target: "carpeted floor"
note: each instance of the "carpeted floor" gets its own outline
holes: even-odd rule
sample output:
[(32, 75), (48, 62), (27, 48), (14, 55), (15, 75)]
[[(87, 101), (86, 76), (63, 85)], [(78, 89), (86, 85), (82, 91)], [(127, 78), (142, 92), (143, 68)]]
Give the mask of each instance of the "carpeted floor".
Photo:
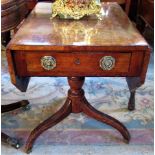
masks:
[[(129, 95), (129, 93), (126, 82), (124, 78), (87, 78), (84, 86), (87, 98), (92, 104), (96, 108), (110, 115), (115, 117), (119, 120), (124, 123), (131, 133), (131, 140), (130, 144), (125, 144), (122, 139), (121, 135), (114, 129), (106, 125), (91, 119), (82, 114), (72, 114), (61, 123), (50, 129), (40, 136), (35, 143), (33, 150), (32, 155), (108, 155), (153, 155), (153, 143), (154, 138), (153, 131), (153, 121), (154, 113), (153, 100), (154, 89), (153, 91), (154, 80), (153, 56), (151, 56), (147, 77), (145, 84), (137, 90), (136, 99), (136, 110), (131, 112), (127, 110), (127, 106)], [(2, 54), (2, 104), (6, 104), (25, 99), (29, 100), (32, 108), (28, 111), (24, 111), (20, 109), (10, 112), (2, 114), (2, 131), (3, 131), (14, 137), (18, 137), (21, 141), (24, 144), (31, 130), (39, 123), (55, 112), (62, 106), (67, 94), (68, 87), (66, 78), (55, 78), (49, 77), (43, 78), (31, 78), (27, 93), (22, 93), (11, 84), (7, 68), (5, 53), (3, 49)], [(23, 147), (17, 150), (2, 143), (2, 155), (24, 155)]]

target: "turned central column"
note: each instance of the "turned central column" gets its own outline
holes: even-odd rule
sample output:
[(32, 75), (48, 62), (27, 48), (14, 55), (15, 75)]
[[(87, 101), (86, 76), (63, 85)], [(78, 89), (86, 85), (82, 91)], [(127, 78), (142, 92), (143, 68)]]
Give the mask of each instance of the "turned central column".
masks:
[(65, 102), (65, 103), (57, 112), (41, 123), (32, 131), (26, 143), (25, 150), (28, 154), (30, 152), (34, 142), (40, 134), (44, 132), (46, 130), (52, 127), (60, 122), (65, 118), (72, 112), (74, 113), (78, 113), (82, 112), (88, 116), (101, 122), (111, 126), (118, 130), (127, 142), (129, 142), (130, 138), (130, 135), (128, 131), (124, 125), (114, 118), (110, 116), (95, 109), (87, 100), (84, 95), (84, 90), (82, 89), (82, 85), (83, 87), (85, 77), (68, 77), (68, 81), (70, 88), (68, 92), (68, 96), (66, 101)]
[(85, 98), (84, 95), (84, 89), (83, 91), (82, 87), (84, 83), (85, 77), (68, 77), (68, 81), (70, 88), (68, 92), (68, 98), (71, 102), (72, 108), (72, 112), (74, 113), (78, 113), (82, 112), (81, 104), (82, 104)]

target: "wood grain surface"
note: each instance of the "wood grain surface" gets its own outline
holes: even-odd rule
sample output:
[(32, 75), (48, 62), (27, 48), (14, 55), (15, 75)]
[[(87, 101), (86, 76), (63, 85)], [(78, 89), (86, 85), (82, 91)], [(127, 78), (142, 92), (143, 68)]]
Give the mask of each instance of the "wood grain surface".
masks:
[(124, 50), (129, 50), (142, 49), (147, 48), (147, 44), (145, 40), (139, 33), (130, 21), (127, 16), (121, 8), (117, 3), (102, 3), (102, 20), (97, 20), (96, 16), (86, 17), (80, 20), (60, 20), (59, 17), (50, 20), (51, 14), (51, 3), (38, 3), (37, 5), (20, 29), (9, 44), (8, 48), (14, 50), (40, 50), (71, 51), (75, 50), (86, 51), (94, 50), (94, 49), (99, 51), (107, 49), (115, 50), (118, 48)]

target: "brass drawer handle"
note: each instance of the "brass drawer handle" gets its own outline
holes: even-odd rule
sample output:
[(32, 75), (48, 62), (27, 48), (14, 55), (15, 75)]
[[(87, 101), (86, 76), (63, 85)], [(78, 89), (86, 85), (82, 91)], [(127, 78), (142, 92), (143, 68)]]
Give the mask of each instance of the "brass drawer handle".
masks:
[(111, 56), (105, 56), (101, 58), (100, 61), (100, 67), (104, 70), (112, 70), (114, 68), (115, 64), (115, 58), (114, 58)]
[(51, 70), (55, 68), (56, 66), (56, 62), (55, 58), (54, 58), (51, 56), (43, 56), (41, 59), (41, 66), (46, 70)]

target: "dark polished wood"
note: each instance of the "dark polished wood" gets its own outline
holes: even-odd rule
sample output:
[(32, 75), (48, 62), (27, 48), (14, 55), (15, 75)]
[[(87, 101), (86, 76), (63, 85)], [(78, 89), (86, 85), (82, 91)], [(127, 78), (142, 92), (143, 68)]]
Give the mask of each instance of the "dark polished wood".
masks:
[[(155, 46), (153, 45), (154, 43), (154, 0), (139, 0), (138, 11), (136, 25), (137, 23), (137, 28), (145, 37), (152, 46)], [(147, 36), (144, 34), (148, 34), (149, 32), (149, 35)]]
[(15, 83), (13, 82), (17, 83), (15, 84), (18, 89), (23, 92), (25, 92), (27, 89), (30, 78), (31, 77), (20, 77), (16, 75), (15, 74), (15, 70), (13, 68), (15, 64), (13, 63), (16, 63), (12, 61), (12, 53), (7, 50), (6, 53), (7, 59), (9, 63), (10, 60), (9, 66), (8, 66), (10, 70), (10, 75), (13, 75), (11, 79), (13, 84)]
[[(25, 1), (26, 0), (2, 0), (1, 3), (1, 37), (2, 43), (5, 47), (7, 45), (11, 38), (10, 30), (14, 29), (15, 30), (20, 23), (25, 17), (27, 15), (28, 11)], [(18, 108), (22, 107), (26, 107), (29, 103), (30, 102), (23, 100), (25, 101), (21, 101), (7, 105), (2, 105), (1, 107), (1, 111), (2, 113), (17, 109)], [(17, 139), (13, 138), (2, 132), (1, 134), (2, 140), (2, 142), (6, 143), (18, 149), (20, 146), (19, 142)], [(19, 86), (21, 90), (25, 88), (23, 83)], [(28, 79), (27, 77), (26, 79)]]
[(131, 110), (131, 111), (135, 109), (135, 97), (136, 89), (141, 86), (141, 83), (139, 78), (137, 77), (126, 77), (126, 79), (130, 93), (130, 96), (128, 104), (128, 109)]
[(84, 95), (84, 91), (82, 88), (82, 87), (84, 83), (84, 77), (68, 77), (68, 81), (70, 88), (68, 92), (68, 97), (64, 105), (60, 110), (37, 126), (31, 133), (26, 143), (25, 151), (30, 154), (33, 144), (37, 138), (41, 133), (55, 125), (61, 121), (65, 118), (71, 113), (78, 113), (82, 112), (87, 115), (97, 120), (107, 124), (113, 127), (119, 131), (127, 142), (129, 142), (130, 138), (130, 135), (128, 131), (124, 125), (114, 118), (108, 115), (98, 111), (93, 107), (91, 105), (87, 100)]
[[(42, 50), (45, 51), (65, 52), (81, 51), (82, 53), (89, 52), (98, 52), (106, 50), (106, 51), (110, 51), (117, 52), (115, 51), (132, 52), (141, 52), (148, 49), (148, 45), (144, 39), (137, 31), (137, 30), (122, 9), (115, 3), (102, 3), (103, 12), (104, 12), (102, 16), (103, 20), (97, 20), (96, 16), (92, 16), (84, 18), (80, 20), (61, 20), (57, 18), (50, 20), (51, 14), (51, 5), (48, 3), (38, 3), (38, 4), (24, 23), (23, 25), (12, 40), (9, 47), (12, 50), (20, 51), (25, 50), (25, 52)], [(44, 4), (43, 8), (39, 7)]]
[(154, 0), (140, 0), (139, 7), (138, 11), (139, 9), (138, 15), (143, 21), (151, 27), (154, 28)]
[(2, 110), (1, 111), (2, 113), (11, 111), (17, 109), (21, 107), (25, 107), (30, 103), (26, 100), (22, 100), (22, 101), (17, 102), (5, 105), (3, 105), (1, 106)]
[[(89, 76), (113, 76), (117, 74), (117, 75), (124, 76), (128, 74), (131, 72), (133, 72), (129, 74), (139, 74), (136, 70), (130, 70), (129, 66), (130, 66), (131, 61), (135, 61), (131, 57), (131, 53), (125, 53), (123, 54), (119, 52), (109, 52), (109, 54), (117, 59), (117, 64), (116, 64), (114, 69), (110, 71), (104, 72), (103, 71), (99, 65), (99, 62), (101, 58), (107, 55), (107, 53), (102, 52), (96, 52), (94, 56), (94, 54), (86, 53), (80, 53), (76, 52), (72, 53), (57, 53), (53, 51), (52, 55), (57, 61), (57, 66), (54, 70), (48, 71), (46, 71), (40, 64), (40, 59), (45, 55), (51, 55), (51, 52), (47, 52), (39, 51), (34, 51), (25, 53), (24, 54), (22, 50), (21, 52), (16, 52), (14, 53), (15, 65), (19, 65), (26, 69), (22, 70), (19, 68), (16, 69), (18, 75), (21, 76), (50, 76), (54, 75), (59, 76), (80, 76), (81, 74), (86, 77), (89, 73)], [(141, 55), (137, 60), (137, 62), (134, 67), (138, 69), (141, 65), (141, 60), (143, 59), (143, 55)], [(72, 71), (71, 73), (68, 69), (70, 66), (70, 64), (74, 64), (72, 66)], [(79, 60), (79, 64), (75, 63)], [(94, 68), (96, 68), (95, 72)], [(80, 69), (83, 68), (83, 70)], [(123, 68), (121, 67), (124, 66)]]
[[(7, 48), (7, 57), (9, 66), (9, 70), (12, 82), (16, 87), (22, 91), (26, 91), (29, 80), (25, 79), (35, 76), (57, 76), (68, 77), (68, 81), (70, 88), (68, 92), (68, 97), (63, 107), (57, 112), (35, 128), (31, 133), (26, 143), (25, 151), (30, 152), (34, 142), (41, 133), (58, 123), (72, 112), (74, 113), (78, 113), (82, 112), (91, 117), (109, 125), (117, 129), (121, 133), (125, 140), (129, 141), (130, 137), (129, 133), (123, 124), (106, 114), (102, 113), (97, 110), (86, 100), (82, 86), (84, 82), (84, 78), (88, 76), (105, 77), (109, 76), (114, 77), (119, 77), (124, 76), (126, 78), (130, 92), (130, 97), (128, 105), (128, 110), (133, 110), (135, 107), (135, 90), (144, 83), (150, 55), (150, 50), (147, 43), (130, 21), (128, 17), (117, 3), (102, 3), (102, 7), (103, 11), (102, 16), (102, 20), (99, 20), (94, 16), (85, 17), (80, 20), (64, 20), (57, 17), (53, 19), (50, 19), (51, 15), (51, 3), (38, 3), (29, 16), (24, 22), (16, 34), (10, 42)], [(102, 68), (101, 64), (101, 60), (107, 56), (113, 57), (114, 67), (108, 70)], [(54, 68), (50, 70), (45, 69), (42, 64), (42, 60), (46, 55), (55, 60), (54, 61)]]
[(1, 133), (1, 139), (2, 143), (4, 143), (9, 145), (17, 149), (21, 148), (20, 147), (20, 143), (18, 139), (11, 137), (6, 134), (2, 132)]
[(1, 5), (1, 32), (6, 32), (10, 30), (15, 28), (25, 17), (25, 16), (28, 12), (27, 7), (25, 1), (26, 0), (2, 0)]
[[(11, 111), (22, 107), (25, 110), (29, 109), (28, 104), (29, 106), (29, 102), (27, 100), (23, 100), (21, 101), (5, 105), (1, 105), (1, 112), (3, 113)], [(19, 149), (21, 145), (19, 140), (15, 138), (9, 136), (3, 132), (1, 132), (1, 140), (2, 142), (14, 147), (14, 148)]]
[(10, 40), (11, 36), (10, 38), (10, 30), (15, 29), (23, 19), (24, 19), (28, 12), (27, 6), (25, 0), (2, 0), (1, 3), (1, 29), (2, 39), (2, 43), (5, 47), (7, 45)]
[(1, 33), (1, 40), (2, 46), (3, 44), (6, 48), (6, 46), (11, 39), (10, 31), (5, 32)]
[(34, 8), (37, 3), (38, 0), (26, 0), (27, 6), (30, 11)]
[(33, 144), (39, 135), (48, 129), (60, 122), (65, 118), (71, 113), (71, 102), (68, 100), (67, 100), (61, 109), (58, 111), (53, 115), (46, 120), (39, 124), (31, 133), (26, 143), (25, 150), (28, 153), (30, 153), (32, 148)]

